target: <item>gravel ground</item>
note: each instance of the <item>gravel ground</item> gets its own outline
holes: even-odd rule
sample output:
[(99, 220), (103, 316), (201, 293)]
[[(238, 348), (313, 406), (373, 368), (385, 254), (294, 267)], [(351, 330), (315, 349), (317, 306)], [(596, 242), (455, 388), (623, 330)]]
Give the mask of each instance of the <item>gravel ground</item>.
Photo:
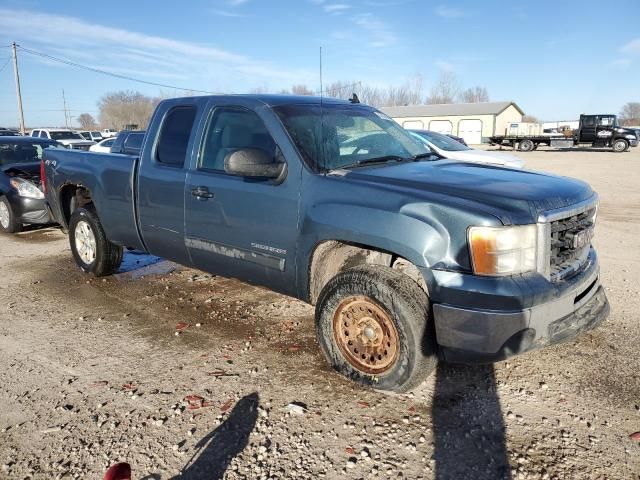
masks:
[(573, 341), (490, 366), (474, 367), (441, 364), (435, 374), (417, 390), (405, 395), (391, 395), (356, 387), (327, 368), (314, 339), (312, 308), (298, 301), (232, 280), (217, 278), (147, 257), (127, 255), (133, 270), (100, 280), (82, 274), (72, 262), (66, 238), (56, 229), (38, 229), (0, 240), (0, 478), (101, 478), (107, 466), (120, 460), (131, 463), (135, 479), (293, 478), (556, 479), (640, 479), (640, 445), (629, 436), (640, 429), (640, 364), (638, 327), (640, 252), (640, 148), (628, 153), (538, 151), (523, 155), (528, 167), (581, 178), (591, 183), (602, 196), (596, 240), (612, 315), (600, 328)]

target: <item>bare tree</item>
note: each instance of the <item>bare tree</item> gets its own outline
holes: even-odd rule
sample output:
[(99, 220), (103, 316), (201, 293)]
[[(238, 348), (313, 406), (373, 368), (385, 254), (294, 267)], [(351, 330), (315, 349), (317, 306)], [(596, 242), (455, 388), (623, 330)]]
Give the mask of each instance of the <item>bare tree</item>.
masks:
[(478, 86), (474, 86), (466, 89), (460, 93), (459, 98), (460, 102), (465, 103), (476, 103), (489, 102), (489, 95), (487, 89), (484, 87)]
[(291, 93), (295, 95), (302, 95), (309, 96), (314, 94), (313, 90), (312, 90), (307, 86), (303, 84), (299, 84), (297, 85), (293, 85), (291, 89)]
[(331, 97), (347, 99), (356, 93), (359, 99), (362, 103), (376, 107), (406, 105), (415, 105), (420, 103), (424, 94), (421, 77), (417, 76), (399, 86), (378, 87), (355, 81), (337, 81), (332, 83), (325, 87), (323, 94)]
[(127, 125), (136, 125), (140, 128), (146, 128), (153, 112), (160, 99), (146, 96), (139, 92), (131, 91), (119, 91), (105, 94), (98, 103), (100, 123), (105, 127), (119, 129)]
[(88, 113), (83, 113), (79, 115), (77, 119), (80, 124), (82, 128), (82, 129), (89, 130), (96, 128), (96, 122), (93, 116)]
[(427, 104), (450, 104), (455, 102), (460, 90), (457, 79), (454, 73), (450, 71), (443, 71), (435, 85), (430, 90), (430, 94), (425, 100)]
[(526, 114), (528, 115), (523, 115), (522, 120), (522, 122), (529, 123), (540, 123), (540, 121), (536, 116), (530, 115)]
[(623, 107), (619, 115), (622, 125), (640, 125), (640, 102), (627, 102)]
[(249, 93), (254, 94), (264, 94), (271, 93), (268, 87), (269, 86), (264, 85), (262, 86), (256, 87), (251, 89), (249, 92)]

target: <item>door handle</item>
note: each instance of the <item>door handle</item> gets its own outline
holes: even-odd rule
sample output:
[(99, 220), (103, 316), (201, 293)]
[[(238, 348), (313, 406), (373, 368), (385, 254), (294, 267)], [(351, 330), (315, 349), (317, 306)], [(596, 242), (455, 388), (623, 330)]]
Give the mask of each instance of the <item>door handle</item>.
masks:
[(200, 186), (196, 188), (194, 188), (191, 192), (192, 196), (196, 197), (200, 199), (206, 199), (213, 198), (214, 194), (210, 192), (209, 191), (206, 187)]

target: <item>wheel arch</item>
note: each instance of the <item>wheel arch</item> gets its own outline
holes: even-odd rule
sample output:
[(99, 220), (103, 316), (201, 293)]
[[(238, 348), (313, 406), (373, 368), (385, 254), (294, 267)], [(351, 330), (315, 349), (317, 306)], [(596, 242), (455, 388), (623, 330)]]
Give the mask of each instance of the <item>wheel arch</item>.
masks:
[(367, 265), (374, 265), (385, 266), (397, 270), (406, 275), (414, 281), (429, 295), (428, 287), (421, 271), (416, 264), (402, 256), (390, 251), (370, 245), (340, 240), (331, 239), (318, 242), (312, 250), (308, 264), (306, 297), (311, 304), (315, 305), (322, 290), (327, 283), (338, 274), (358, 266)]
[(58, 196), (60, 212), (62, 217), (61, 220), (65, 229), (68, 229), (70, 219), (73, 212), (76, 208), (90, 206), (94, 206), (93, 197), (89, 188), (81, 184), (66, 184), (61, 187)]

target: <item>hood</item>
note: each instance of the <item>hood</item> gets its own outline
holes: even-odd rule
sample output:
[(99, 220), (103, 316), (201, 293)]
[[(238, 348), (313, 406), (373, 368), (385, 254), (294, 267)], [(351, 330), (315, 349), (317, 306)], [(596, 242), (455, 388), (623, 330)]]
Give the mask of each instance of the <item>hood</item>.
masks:
[(469, 161), (474, 162), (491, 164), (496, 165), (500, 165), (512, 168), (522, 168), (524, 165), (524, 161), (516, 156), (505, 152), (499, 152), (479, 150), (472, 149), (472, 150), (452, 152), (447, 152), (448, 158), (456, 160)]
[(6, 175), (10, 177), (19, 177), (29, 179), (38, 179), (40, 175), (40, 162), (31, 162), (27, 163), (16, 163), (8, 164), (0, 166), (0, 170)]
[(531, 171), (505, 168), (481, 164), (442, 160), (433, 162), (417, 162), (403, 163), (378, 167), (368, 167), (351, 170), (344, 177), (352, 181), (372, 183), (376, 188), (388, 188), (401, 189), (420, 198), (437, 198), (439, 203), (448, 204), (447, 197), (451, 198), (451, 203), (461, 204), (465, 208), (475, 208), (486, 212), (499, 218), (505, 224), (517, 224), (536, 223), (539, 213), (572, 205), (589, 199), (595, 194), (588, 184), (579, 180)]
[(447, 159), (488, 164), (506, 166), (512, 168), (522, 168), (524, 165), (524, 161), (514, 155), (503, 152), (487, 151), (474, 149), (458, 151), (448, 151), (433, 147), (438, 153)]
[(640, 141), (640, 138), (638, 138), (638, 134), (636, 130), (636, 129), (624, 127), (615, 127), (619, 130), (624, 130), (624, 132), (619, 132), (622, 133), (624, 135), (635, 135)]
[(97, 142), (87, 140), (75, 139), (66, 139), (62, 140), (58, 140), (58, 143), (59, 142), (66, 145), (92, 145), (96, 143)]

